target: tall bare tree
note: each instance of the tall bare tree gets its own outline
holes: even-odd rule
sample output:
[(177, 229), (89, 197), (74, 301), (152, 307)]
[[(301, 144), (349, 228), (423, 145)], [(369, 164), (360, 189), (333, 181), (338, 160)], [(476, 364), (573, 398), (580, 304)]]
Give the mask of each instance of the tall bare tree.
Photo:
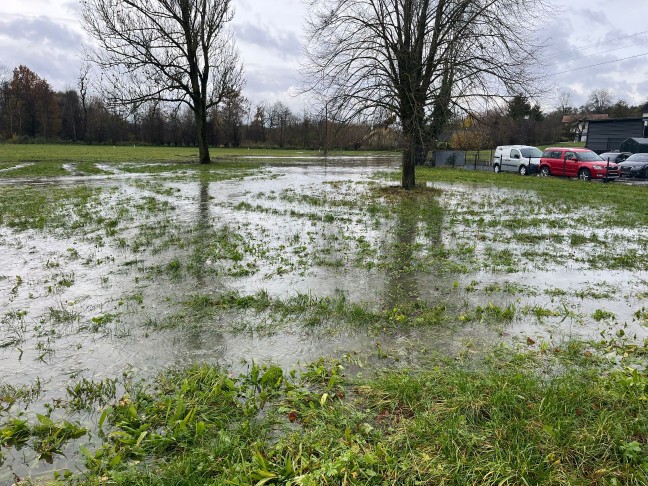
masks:
[(573, 95), (571, 91), (565, 90), (561, 90), (558, 95), (558, 105), (557, 110), (563, 115), (570, 114), (573, 110), (572, 104), (573, 100)]
[(592, 91), (592, 92), (588, 98), (586, 105), (586, 109), (591, 113), (598, 114), (603, 114), (607, 112), (612, 106), (614, 104), (612, 95), (610, 91), (605, 89), (597, 89)]
[(439, 134), (441, 125), (449, 118), (451, 109), (462, 109), (469, 112), (472, 104), (488, 98), (502, 98), (514, 93), (531, 94), (532, 70), (539, 45), (534, 40), (533, 27), (545, 11), (545, 0), (307, 0), (310, 8), (306, 49), (309, 61), (306, 70), (309, 87), (321, 93), (329, 106), (346, 118), (370, 114), (378, 110), (394, 113), (399, 121), (404, 136), (402, 186), (407, 189), (415, 187), (415, 165), (425, 148), (430, 133)]
[(90, 52), (89, 57), (100, 69), (102, 77), (101, 88), (109, 103), (115, 105), (139, 105), (150, 101), (158, 102), (185, 103), (195, 115), (200, 163), (205, 164), (210, 162), (207, 132), (207, 113), (224, 99), (241, 90), (243, 83), (242, 67), (233, 40), (226, 27), (233, 17), (232, 0), (83, 0), (82, 5), (82, 21), (85, 29), (97, 41), (97, 49)]

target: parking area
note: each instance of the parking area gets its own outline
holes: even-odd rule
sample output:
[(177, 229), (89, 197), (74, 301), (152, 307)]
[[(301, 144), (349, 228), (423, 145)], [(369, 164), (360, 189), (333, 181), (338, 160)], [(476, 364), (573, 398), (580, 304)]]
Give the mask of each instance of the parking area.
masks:
[(622, 178), (615, 181), (615, 182), (619, 184), (623, 184), (635, 186), (648, 186), (648, 180), (642, 179), (630, 179)]

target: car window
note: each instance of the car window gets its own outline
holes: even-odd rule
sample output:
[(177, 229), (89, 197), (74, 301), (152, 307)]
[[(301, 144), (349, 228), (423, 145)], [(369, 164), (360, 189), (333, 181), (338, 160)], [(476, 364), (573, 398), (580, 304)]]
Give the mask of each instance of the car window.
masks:
[(543, 159), (544, 158), (551, 158), (555, 159), (557, 158), (561, 158), (561, 151), (551, 150), (545, 150), (542, 154)]
[(519, 159), (520, 155), (520, 152), (516, 149), (511, 149), (510, 158), (515, 158), (516, 154), (517, 155)]
[(634, 154), (630, 156), (626, 160), (626, 161), (639, 162), (648, 162), (648, 154), (642, 154), (644, 153), (640, 154)]
[(578, 159), (582, 161), (599, 161), (603, 160), (600, 156), (595, 153), (591, 151), (585, 151), (583, 152), (578, 152)]
[(527, 158), (531, 157), (534, 158), (544, 156), (542, 152), (538, 149), (534, 147), (527, 147), (529, 148), (525, 148), (521, 149), (521, 153), (522, 157)]
[(567, 160), (578, 160), (578, 158), (574, 152), (568, 152), (570, 151), (566, 152), (564, 158)]

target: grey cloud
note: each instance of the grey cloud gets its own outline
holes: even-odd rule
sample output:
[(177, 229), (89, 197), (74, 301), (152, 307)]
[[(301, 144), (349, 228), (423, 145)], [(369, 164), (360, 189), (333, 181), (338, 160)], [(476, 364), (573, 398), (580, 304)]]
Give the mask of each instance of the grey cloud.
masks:
[[(545, 76), (552, 77), (559, 91), (571, 91), (573, 95), (572, 103), (576, 106), (583, 105), (594, 89), (609, 89), (615, 100), (622, 99), (631, 104), (635, 104), (637, 100), (632, 98), (633, 94), (642, 89), (640, 84), (645, 78), (645, 58), (638, 58), (621, 61), (618, 60), (648, 50), (639, 46), (640, 51), (622, 48), (638, 43), (643, 37), (628, 37), (633, 32), (625, 32), (614, 26), (602, 11), (585, 8), (578, 10), (578, 14), (560, 17), (548, 23), (544, 32), (548, 41), (547, 46), (541, 57), (544, 67)], [(587, 34), (578, 36), (578, 43), (573, 42), (574, 33)]]
[(76, 49), (81, 45), (82, 39), (81, 35), (69, 29), (62, 25), (44, 17), (32, 18), (20, 18), (7, 21), (0, 21), (0, 36), (5, 35), (13, 40), (26, 41), (32, 45), (41, 45), (48, 42), (57, 47), (63, 49)]
[(266, 26), (260, 26), (247, 22), (237, 26), (236, 29), (237, 38), (241, 41), (266, 49), (272, 50), (278, 53), (283, 57), (296, 57), (300, 55), (301, 51), (301, 43), (298, 35), (291, 31), (272, 31)]
[(299, 73), (295, 70), (287, 70), (283, 67), (279, 66), (261, 66), (259, 67), (246, 67), (246, 91), (257, 93), (287, 91), (290, 87), (295, 86), (299, 83)]
[(75, 0), (64, 2), (62, 7), (75, 14), (79, 14), (81, 10), (81, 6), (79, 2)]
[(48, 82), (56, 90), (62, 90), (68, 86), (74, 87), (79, 76), (80, 60), (73, 52), (69, 55), (62, 53), (56, 53), (46, 50), (36, 52), (16, 51), (12, 57), (8, 62), (7, 67), (12, 70), (22, 64), (26, 66)]
[(590, 9), (591, 8), (579, 8), (574, 18), (579, 19), (579, 27), (590, 29), (600, 27), (613, 28), (614, 26), (603, 11)]
[(298, 71), (292, 69), (288, 70), (284, 67), (277, 65), (273, 66), (250, 66), (246, 67), (246, 85), (244, 91), (245, 96), (254, 104), (265, 102), (273, 103), (274, 101), (281, 100), (289, 106), (294, 111), (299, 111), (303, 100), (292, 96), (292, 88), (299, 85), (300, 80)]
[(49, 82), (55, 90), (59, 90), (69, 85), (74, 85), (79, 74), (80, 57), (79, 53), (82, 41), (81, 35), (60, 24), (42, 17), (33, 19), (20, 17), (7, 21), (0, 21), (0, 39), (5, 38), (4, 45), (12, 47), (4, 48), (2, 62), (8, 70), (12, 70), (20, 65), (24, 65)]
[(648, 103), (648, 80), (637, 83), (637, 91), (642, 94), (642, 96), (641, 101), (647, 103)]

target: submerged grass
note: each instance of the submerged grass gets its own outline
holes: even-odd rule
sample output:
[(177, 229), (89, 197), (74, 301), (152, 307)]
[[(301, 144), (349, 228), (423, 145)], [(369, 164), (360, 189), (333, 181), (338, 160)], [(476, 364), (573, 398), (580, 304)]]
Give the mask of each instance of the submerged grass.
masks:
[[(205, 364), (162, 372), (156, 379), (113, 378), (65, 383), (66, 393), (46, 405), (42, 418), (16, 410), (40, 394), (40, 387), (0, 386), (0, 447), (31, 449), (44, 460), (65, 454), (87, 427), (96, 435), (83, 452), (88, 474), (61, 472), (59, 482), (86, 484), (645, 484), (648, 452), (646, 346), (575, 343), (558, 348), (541, 324), (582, 323), (611, 327), (646, 324), (648, 313), (640, 303), (648, 286), (639, 282), (628, 300), (634, 314), (627, 318), (621, 305), (612, 310), (592, 299), (612, 299), (629, 285), (550, 283), (545, 291), (516, 275), (558, 259), (560, 268), (637, 270), (646, 266), (646, 241), (638, 230), (646, 221), (642, 188), (456, 171), (421, 169), (418, 179), (452, 183), (413, 190), (337, 181), (314, 189), (310, 186), (250, 194), (241, 185), (231, 197), (218, 199), (223, 186), (209, 183), (258, 173), (256, 163), (223, 162), (207, 167), (164, 159), (151, 164), (108, 160), (111, 169), (156, 176), (130, 179), (116, 187), (6, 185), (0, 195), (0, 222), (17, 254), (22, 242), (10, 240), (21, 230), (37, 230), (60, 245), (39, 262), (43, 277), (0, 275), (11, 308), (29, 302), (29, 312), (13, 310), (0, 318), (0, 350), (48, 363), (55, 361), (57, 351), (90, 353), (88, 343), (96, 338), (99, 346), (135, 332), (144, 344), (153, 332), (181, 341), (183, 329), (201, 339), (217, 332), (223, 340), (285, 334), (294, 339), (368, 334), (369, 356), (349, 358), (366, 375), (345, 374), (340, 363), (323, 360), (293, 373), (271, 365), (251, 365), (245, 374)], [(501, 336), (517, 325), (527, 326), (515, 339), (530, 331), (525, 352), (501, 348), (483, 355), (468, 346), (453, 359), (426, 360), (438, 332), (464, 331)], [(368, 303), (349, 299), (350, 293), (289, 290), (312, 277), (333, 276), (343, 286), (356, 274), (366, 278)], [(375, 337), (409, 346), (415, 369), (394, 371)], [(104, 301), (88, 298), (87, 275), (97, 279)], [(91, 173), (93, 162), (78, 162), (75, 170)], [(90, 413), (89, 423), (75, 422), (77, 412)], [(231, 289), (255, 289), (265, 284), (272, 292)], [(563, 217), (566, 210), (578, 213), (573, 219)]]
[(74, 217), (74, 209), (87, 207), (102, 190), (85, 186), (67, 187), (48, 187), (44, 188), (9, 186), (4, 188), (0, 192), (0, 224), (18, 230), (53, 228), (59, 228), (67, 226)]
[(320, 297), (305, 293), (299, 293), (286, 299), (272, 298), (265, 290), (253, 295), (243, 295), (235, 290), (218, 296), (196, 295), (184, 302), (185, 307), (193, 313), (194, 318), (200, 315), (203, 318), (225, 310), (252, 311), (258, 315), (252, 321), (257, 322), (264, 321), (257, 317), (262, 314), (270, 316), (269, 322), (275, 327), (277, 323), (287, 319), (305, 329), (326, 325), (338, 331), (344, 328), (360, 329), (364, 328), (375, 331), (407, 327), (431, 326), (444, 324), (451, 326), (453, 318), (446, 303), (429, 304), (420, 300), (409, 302), (403, 301), (400, 306), (378, 309), (365, 303), (350, 302), (343, 292), (337, 292), (334, 296)]

